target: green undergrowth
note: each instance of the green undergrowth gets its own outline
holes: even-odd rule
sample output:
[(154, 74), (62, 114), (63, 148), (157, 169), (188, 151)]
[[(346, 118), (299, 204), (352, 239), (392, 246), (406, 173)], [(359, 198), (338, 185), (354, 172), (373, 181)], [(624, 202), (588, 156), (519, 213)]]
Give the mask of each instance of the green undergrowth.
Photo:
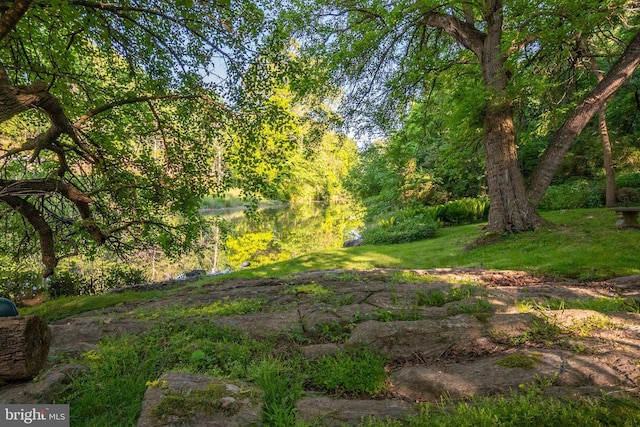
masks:
[(530, 299), (517, 301), (516, 305), (521, 312), (529, 312), (537, 310), (555, 310), (576, 309), (591, 310), (603, 313), (616, 312), (631, 312), (636, 313), (640, 312), (640, 301), (630, 298), (615, 297), (611, 298), (597, 297), (599, 298), (586, 298), (574, 300), (567, 299), (551, 298), (538, 301)]
[(244, 315), (261, 312), (268, 308), (268, 301), (263, 297), (251, 298), (233, 299), (226, 297), (221, 300), (215, 301), (211, 303), (192, 306), (185, 306), (182, 304), (177, 304), (164, 308), (160, 311), (156, 308), (152, 308), (148, 309), (144, 308), (135, 310), (134, 315), (136, 319), (144, 321), (157, 319), (168, 320), (199, 318), (207, 318), (219, 316)]
[(385, 358), (365, 348), (337, 352), (332, 355), (324, 356), (314, 362), (310, 363), (309, 376), (309, 382), (313, 388), (339, 395), (346, 394), (352, 396), (375, 396), (384, 392), (387, 388), (387, 375), (384, 368), (385, 364)]
[[(55, 399), (55, 403), (67, 403), (72, 409), (71, 426), (136, 426), (146, 388), (155, 385), (163, 372), (177, 371), (201, 374), (217, 378), (252, 382), (263, 391), (263, 425), (284, 426), (295, 425), (295, 402), (303, 395), (305, 386), (332, 394), (337, 392), (360, 396), (373, 396), (385, 390), (386, 384), (385, 359), (365, 349), (345, 351), (310, 362), (299, 355), (290, 337), (276, 336), (259, 340), (248, 337), (237, 330), (218, 327), (206, 320), (178, 319), (154, 327), (142, 335), (103, 339), (96, 349), (82, 355), (80, 362), (89, 367), (88, 372), (74, 379)], [(189, 417), (196, 413), (205, 400), (217, 392), (212, 388), (195, 395), (171, 394), (157, 410), (158, 415), (179, 413)]]
[(549, 397), (544, 392), (546, 385), (533, 384), (522, 386), (520, 392), (506, 397), (494, 397), (476, 398), (469, 401), (455, 403), (444, 401), (439, 404), (427, 404), (423, 405), (419, 416), (398, 420), (365, 419), (358, 427), (505, 427), (528, 426), (545, 427), (568, 426), (577, 427), (581, 426), (600, 427), (609, 426), (630, 427), (640, 425), (640, 401), (636, 398), (613, 395), (605, 395), (594, 398), (569, 399)]

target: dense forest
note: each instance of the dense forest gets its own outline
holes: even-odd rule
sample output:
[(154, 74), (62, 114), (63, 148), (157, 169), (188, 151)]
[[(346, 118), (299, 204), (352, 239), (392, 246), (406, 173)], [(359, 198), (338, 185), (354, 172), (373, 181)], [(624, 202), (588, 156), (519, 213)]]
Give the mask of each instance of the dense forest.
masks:
[[(202, 252), (203, 236), (219, 236), (225, 225), (201, 209), (232, 192), (253, 212), (260, 201), (358, 201), (367, 206), (365, 238), (369, 243), (388, 243), (430, 237), (441, 225), (487, 221), (487, 231), (499, 234), (531, 231), (542, 223), (538, 210), (635, 204), (640, 190), (640, 77), (634, 72), (640, 60), (639, 4), (629, 0), (539, 2), (490, 0), (467, 2), (332, 0), (277, 2), (244, 0), (231, 2), (120, 0), (110, 2), (10, 0), (0, 2), (0, 213), (3, 278), (50, 276), (78, 255), (87, 260), (161, 253), (175, 257), (190, 251)], [(137, 273), (114, 266), (113, 275), (142, 280)]]

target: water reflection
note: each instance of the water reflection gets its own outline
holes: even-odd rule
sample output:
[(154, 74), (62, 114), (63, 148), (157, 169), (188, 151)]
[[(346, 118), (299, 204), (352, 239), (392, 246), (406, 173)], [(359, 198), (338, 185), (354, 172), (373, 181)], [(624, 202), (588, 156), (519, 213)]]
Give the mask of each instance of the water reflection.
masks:
[[(249, 262), (253, 267), (290, 259), (307, 253), (325, 249), (341, 247), (344, 240), (350, 239), (349, 232), (362, 226), (363, 210), (355, 204), (349, 203), (338, 204), (306, 203), (259, 210), (254, 217), (248, 217), (238, 210), (230, 211), (226, 210), (212, 211), (207, 214), (222, 218), (225, 222), (213, 233), (221, 238), (211, 236), (203, 246), (200, 254), (202, 263), (200, 267), (210, 272), (238, 269), (245, 263)], [(228, 230), (226, 242), (222, 244), (225, 226)]]

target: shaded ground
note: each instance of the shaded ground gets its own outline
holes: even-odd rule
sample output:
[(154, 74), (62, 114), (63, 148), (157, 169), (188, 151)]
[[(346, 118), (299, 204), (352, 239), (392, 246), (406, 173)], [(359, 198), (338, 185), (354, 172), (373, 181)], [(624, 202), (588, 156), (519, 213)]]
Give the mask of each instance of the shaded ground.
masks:
[[(210, 317), (213, 324), (238, 328), (251, 336), (259, 338), (282, 334), (291, 337), (305, 356), (312, 359), (344, 349), (364, 345), (384, 355), (388, 361), (389, 392), (372, 400), (318, 394), (310, 390), (298, 402), (298, 419), (317, 422), (321, 425), (356, 424), (361, 416), (402, 417), (415, 411), (414, 402), (437, 401), (444, 395), (454, 399), (507, 393), (525, 383), (547, 381), (549, 393), (573, 396), (626, 391), (637, 394), (640, 377), (640, 316), (637, 309), (640, 298), (640, 276), (601, 282), (556, 281), (533, 277), (521, 272), (468, 269), (438, 269), (412, 272), (386, 271), (357, 272), (343, 271), (310, 272), (280, 279), (232, 279), (200, 286), (186, 285), (169, 297), (138, 303), (125, 304), (68, 318), (50, 325), (54, 337), (50, 353), (51, 364), (37, 382), (0, 386), (0, 402), (48, 402), (70, 376), (81, 374), (83, 366), (62, 364), (64, 360), (94, 348), (99, 340), (106, 335), (143, 332), (162, 320), (163, 312), (188, 313), (188, 308), (199, 310), (217, 302), (259, 298), (267, 301), (262, 310), (251, 314)], [(206, 419), (197, 425), (234, 425), (230, 418), (220, 424)], [(588, 309), (571, 308), (575, 301), (592, 301)], [(193, 378), (170, 377), (183, 388)], [(156, 425), (144, 413), (139, 425)], [(235, 398), (227, 396), (225, 402), (235, 402)], [(619, 306), (608, 304), (604, 301), (619, 302)], [(246, 413), (260, 413), (253, 407)]]

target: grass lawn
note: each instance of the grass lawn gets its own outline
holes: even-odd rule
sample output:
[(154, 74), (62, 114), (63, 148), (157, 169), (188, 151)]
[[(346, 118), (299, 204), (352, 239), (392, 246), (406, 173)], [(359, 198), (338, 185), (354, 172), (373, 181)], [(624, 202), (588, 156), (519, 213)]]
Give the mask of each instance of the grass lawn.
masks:
[(235, 273), (242, 276), (277, 276), (309, 270), (328, 269), (358, 269), (365, 270), (375, 268), (423, 269), (442, 267), (479, 267), (493, 269), (523, 270), (534, 274), (593, 280), (640, 274), (640, 230), (618, 230), (615, 226), (615, 214), (605, 209), (579, 209), (541, 213), (551, 223), (531, 233), (502, 236), (498, 236), (495, 243), (466, 250), (467, 246), (485, 235), (480, 225), (473, 225), (441, 228), (435, 238), (412, 243), (380, 246), (362, 246), (354, 248), (321, 251), (283, 262)]

